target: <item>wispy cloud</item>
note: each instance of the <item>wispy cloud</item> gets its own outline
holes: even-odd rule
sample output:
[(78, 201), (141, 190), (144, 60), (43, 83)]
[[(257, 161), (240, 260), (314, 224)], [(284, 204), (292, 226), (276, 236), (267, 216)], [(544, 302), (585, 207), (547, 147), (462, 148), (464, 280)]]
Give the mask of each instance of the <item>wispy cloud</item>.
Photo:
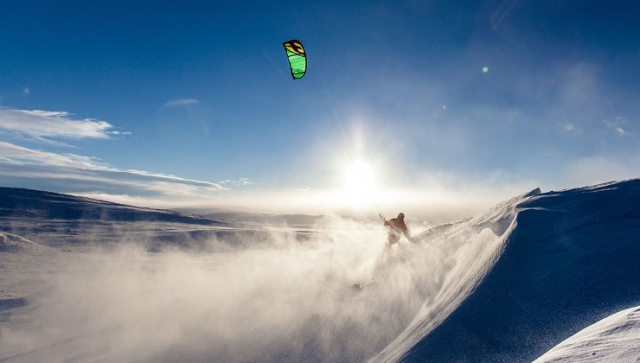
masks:
[(93, 119), (81, 119), (77, 120), (72, 118), (72, 114), (62, 111), (25, 110), (6, 108), (0, 108), (0, 129), (15, 133), (33, 139), (51, 143), (53, 139), (59, 138), (66, 139), (81, 139), (85, 138), (102, 139), (107, 139), (112, 135), (119, 135), (123, 133), (117, 131), (113, 131), (114, 126), (107, 122)]
[[(8, 186), (19, 186), (78, 194), (111, 195), (116, 198), (123, 196), (137, 200), (188, 202), (193, 200), (202, 201), (228, 189), (217, 183), (182, 178), (177, 176), (140, 170), (126, 170), (115, 168), (97, 158), (70, 153), (59, 153), (34, 149), (0, 140), (0, 184)], [(127, 132), (115, 130), (113, 126), (107, 122), (93, 119), (73, 119), (69, 112), (0, 108), (0, 133), (10, 134), (17, 140), (37, 141), (45, 147), (50, 146), (72, 147), (72, 145), (60, 140), (101, 139), (131, 134)], [(247, 185), (252, 183), (246, 178), (241, 178), (230, 185)], [(182, 104), (198, 102), (194, 100), (183, 100)]]
[(200, 101), (193, 99), (176, 99), (178, 100), (173, 100), (168, 102), (164, 104), (162, 108), (167, 108), (184, 107), (198, 104), (201, 102)]
[(92, 158), (73, 154), (59, 154), (35, 150), (0, 141), (0, 162), (5, 164), (18, 165), (45, 165), (53, 167), (69, 167), (82, 169), (101, 170), (106, 170), (109, 168), (98, 163), (97, 160)]
[(227, 179), (219, 182), (221, 184), (228, 184), (230, 185), (241, 186), (256, 185), (257, 183), (250, 181), (249, 178), (245, 177), (241, 177), (240, 179), (234, 180)]
[(583, 134), (583, 130), (572, 123), (566, 123), (563, 128), (564, 128), (565, 131), (571, 135), (575, 135), (580, 136)]
[(626, 136), (631, 134), (625, 129), (626, 125), (628, 125), (628, 119), (621, 117), (617, 117), (612, 120), (605, 119), (603, 122), (607, 127), (613, 130), (617, 135), (622, 136)]
[(35, 184), (42, 185), (44, 189), (78, 193), (102, 191), (106, 193), (116, 190), (120, 194), (142, 195), (154, 197), (183, 198), (194, 197), (227, 190), (220, 184), (197, 180), (186, 179), (176, 176), (137, 170), (123, 170), (112, 167), (95, 158), (68, 153), (61, 154), (35, 150), (0, 141), (0, 182), (5, 185), (26, 185), (21, 183), (27, 182), (31, 185)]

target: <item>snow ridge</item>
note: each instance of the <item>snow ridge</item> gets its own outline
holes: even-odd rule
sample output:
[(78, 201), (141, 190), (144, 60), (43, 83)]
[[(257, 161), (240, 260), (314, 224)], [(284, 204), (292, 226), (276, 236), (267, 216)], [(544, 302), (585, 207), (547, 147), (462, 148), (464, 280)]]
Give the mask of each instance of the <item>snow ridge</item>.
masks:
[[(475, 277), (481, 281), (441, 323), (433, 323), (432, 316), (425, 315), (406, 332), (373, 361), (438, 362), (530, 362), (581, 329), (621, 309), (636, 306), (640, 298), (640, 280), (636, 278), (640, 273), (640, 245), (636, 242), (640, 234), (640, 179), (543, 194), (536, 191), (504, 203), (471, 222), (477, 226), (503, 226), (515, 212), (513, 222), (501, 237), (502, 241), (492, 258), (485, 260), (486, 275)], [(460, 279), (459, 285), (467, 283)]]

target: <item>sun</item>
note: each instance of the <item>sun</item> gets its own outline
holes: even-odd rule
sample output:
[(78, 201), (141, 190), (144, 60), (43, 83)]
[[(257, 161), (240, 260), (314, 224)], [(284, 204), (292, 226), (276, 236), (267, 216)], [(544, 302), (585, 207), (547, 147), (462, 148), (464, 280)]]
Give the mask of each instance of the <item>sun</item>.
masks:
[(361, 159), (357, 159), (346, 165), (344, 172), (343, 201), (347, 203), (352, 207), (356, 208), (360, 208), (368, 205), (374, 203), (376, 190), (375, 175), (374, 169), (370, 163)]
[(344, 187), (346, 191), (351, 192), (365, 191), (373, 189), (374, 179), (373, 170), (371, 166), (361, 160), (356, 160), (345, 169), (344, 178)]

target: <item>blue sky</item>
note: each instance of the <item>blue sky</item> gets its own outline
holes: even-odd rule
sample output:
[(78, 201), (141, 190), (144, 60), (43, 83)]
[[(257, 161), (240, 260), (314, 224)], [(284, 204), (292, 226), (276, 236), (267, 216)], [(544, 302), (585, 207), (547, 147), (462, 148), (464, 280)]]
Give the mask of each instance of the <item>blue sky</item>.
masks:
[[(483, 1), (251, 1), (247, 2), (203, 1), (5, 1), (0, 3), (0, 184), (95, 196), (121, 202), (153, 206), (197, 205), (322, 211), (369, 208), (377, 203), (387, 208), (459, 205), (484, 205), (534, 188), (559, 189), (639, 176), (638, 119), (640, 108), (640, 6), (630, 1), (543, 1), (509, 0)], [(297, 82), (291, 79), (282, 42), (297, 38), (307, 47), (308, 74)]]

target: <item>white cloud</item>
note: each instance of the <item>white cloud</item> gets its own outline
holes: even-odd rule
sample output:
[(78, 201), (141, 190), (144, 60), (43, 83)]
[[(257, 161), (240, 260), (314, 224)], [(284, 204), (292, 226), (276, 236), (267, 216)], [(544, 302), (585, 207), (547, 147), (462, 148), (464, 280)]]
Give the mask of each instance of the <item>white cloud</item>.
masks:
[(181, 199), (195, 198), (212, 193), (227, 190), (222, 185), (205, 181), (185, 179), (176, 176), (137, 170), (123, 170), (111, 167), (95, 158), (68, 153), (60, 154), (30, 149), (0, 141), (0, 181), (4, 185), (22, 186), (27, 182), (31, 185), (40, 185), (42, 189), (50, 190), (54, 189), (80, 193), (87, 190), (109, 192), (115, 191), (119, 194), (141, 195)]
[(617, 135), (622, 136), (627, 136), (631, 134), (622, 127), (625, 126), (629, 123), (628, 119), (627, 119), (623, 117), (617, 117), (612, 120), (606, 119), (603, 122), (607, 127), (613, 130)]
[[(165, 205), (212, 202), (219, 193), (228, 189), (219, 184), (206, 181), (187, 179), (176, 176), (140, 170), (124, 170), (115, 168), (96, 158), (70, 153), (58, 153), (28, 148), (0, 140), (0, 184), (7, 186), (24, 187), (77, 194), (88, 193), (115, 201), (138, 201), (138, 205), (152, 204), (159, 205), (164, 201)], [(57, 139), (70, 139), (75, 140), (84, 138), (107, 139), (113, 136), (131, 135), (129, 132), (113, 130), (113, 126), (107, 122), (91, 119), (74, 120), (69, 112), (34, 110), (21, 110), (0, 107), (0, 134), (11, 134), (14, 138), (39, 142), (48, 146), (73, 146)], [(249, 185), (254, 184), (247, 178), (242, 178), (230, 184), (235, 185)], [(198, 103), (194, 100), (178, 100), (173, 105)]]
[(194, 105), (200, 103), (200, 101), (193, 99), (176, 99), (178, 100), (173, 100), (168, 102), (164, 104), (162, 108), (167, 108), (182, 107)]
[(45, 165), (55, 167), (70, 167), (82, 169), (103, 170), (108, 170), (106, 166), (102, 165), (95, 159), (83, 156), (72, 154), (59, 154), (35, 150), (26, 148), (9, 143), (0, 141), (0, 155), (2, 155), (1, 163), (9, 163), (13, 165)]
[(572, 123), (568, 123), (564, 125), (564, 130), (568, 133), (572, 135), (575, 135), (580, 136), (583, 134), (583, 130)]
[(220, 181), (219, 184), (228, 184), (238, 186), (258, 185), (257, 184), (257, 183), (250, 181), (249, 178), (245, 177), (241, 177), (240, 179), (234, 180), (227, 179), (227, 180)]
[(237, 184), (235, 185), (241, 185), (245, 186), (250, 185), (256, 185), (256, 183), (252, 182), (247, 178), (246, 177), (242, 177), (236, 182)]
[(5, 108), (0, 108), (0, 129), (19, 134), (39, 141), (53, 142), (48, 138), (82, 139), (83, 138), (107, 139), (115, 132), (110, 130), (114, 127), (107, 122), (93, 119), (87, 119), (75, 120), (71, 118), (71, 113), (59, 111), (24, 110)]

